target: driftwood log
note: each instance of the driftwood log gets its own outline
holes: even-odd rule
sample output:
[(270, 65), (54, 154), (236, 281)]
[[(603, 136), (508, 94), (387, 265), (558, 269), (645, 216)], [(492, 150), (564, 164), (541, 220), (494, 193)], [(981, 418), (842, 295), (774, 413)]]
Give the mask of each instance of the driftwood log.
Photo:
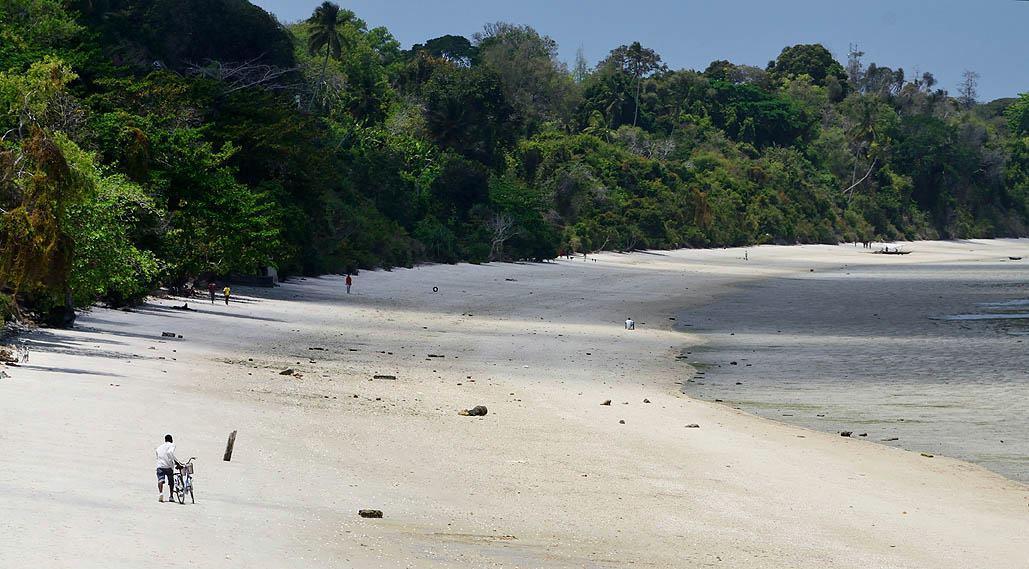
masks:
[(230, 434), (227, 441), (227, 444), (223, 459), (225, 462), (231, 461), (235, 439), (237, 434), (237, 430), (233, 430)]

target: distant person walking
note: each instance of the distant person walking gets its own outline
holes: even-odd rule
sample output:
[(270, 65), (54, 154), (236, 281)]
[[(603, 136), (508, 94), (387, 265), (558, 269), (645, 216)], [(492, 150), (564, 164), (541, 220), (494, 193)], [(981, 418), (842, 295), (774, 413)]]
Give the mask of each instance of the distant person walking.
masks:
[(345, 279), (346, 293), (349, 294), (351, 293), (351, 288), (353, 283), (352, 278), (350, 274), (347, 274)]
[(216, 286), (213, 280), (208, 283), (208, 289), (211, 303), (214, 304), (216, 295)]
[(625, 321), (625, 330), (635, 330), (635, 324), (634, 320), (631, 319), (631, 317), (627, 317)]
[(229, 286), (225, 286), (223, 290), (224, 299), (226, 305), (229, 305), (230, 297), (231, 293), (231, 289)]
[(164, 503), (163, 492), (164, 481), (167, 481), (169, 492), (169, 502), (173, 501), (174, 484), (173, 481), (174, 469), (178, 462), (175, 456), (175, 446), (172, 435), (168, 434), (164, 438), (165, 442), (155, 449), (156, 461), (156, 472), (158, 481), (159, 501)]

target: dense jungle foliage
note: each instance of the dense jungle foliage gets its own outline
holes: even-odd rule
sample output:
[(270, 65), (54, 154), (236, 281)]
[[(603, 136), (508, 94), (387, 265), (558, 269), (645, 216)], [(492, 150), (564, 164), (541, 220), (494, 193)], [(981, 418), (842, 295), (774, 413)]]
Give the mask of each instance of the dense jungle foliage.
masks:
[(841, 64), (821, 45), (790, 45), (763, 69), (716, 60), (703, 71), (668, 69), (658, 54), (637, 43), (616, 48), (594, 67), (580, 56), (571, 68), (558, 60), (556, 43), (527, 26), (491, 23), (472, 38), (445, 35), (405, 49), (383, 28), (370, 29), (358, 16), (327, 1), (307, 21), (285, 25), (245, 0), (0, 0), (0, 306), (62, 311), (101, 300), (114, 304), (133, 302), (160, 285), (178, 287), (193, 280), (275, 267), (283, 274), (314, 274), (438, 261), (542, 260), (572, 252), (864, 240), (1022, 236), (1029, 232), (1029, 95), (979, 104), (972, 73), (957, 98), (938, 88), (931, 73), (909, 78), (902, 70), (864, 63), (856, 50)]

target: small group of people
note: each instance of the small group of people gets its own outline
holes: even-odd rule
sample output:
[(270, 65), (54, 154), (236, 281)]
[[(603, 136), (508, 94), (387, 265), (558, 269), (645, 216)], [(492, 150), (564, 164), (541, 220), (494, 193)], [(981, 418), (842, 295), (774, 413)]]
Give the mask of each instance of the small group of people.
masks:
[[(208, 282), (208, 290), (210, 297), (211, 303), (214, 304), (216, 299), (216, 295), (217, 285), (213, 280)], [(226, 284), (222, 290), (223, 295), (225, 304), (229, 305), (230, 298), (231, 292), (231, 288)]]
[[(208, 281), (207, 289), (209, 293), (211, 303), (214, 304), (216, 301), (217, 289), (217, 285), (214, 280)], [(221, 290), (225, 304), (229, 306), (232, 291), (230, 286), (227, 283)], [(352, 275), (348, 274), (345, 277), (346, 294), (350, 294), (353, 283)]]
[[(900, 247), (894, 247), (892, 251), (889, 245), (885, 245), (877, 252), (884, 253), (896, 253), (900, 251)], [(864, 249), (873, 249), (874, 247), (873, 242), (868, 240), (862, 240), (861, 242)], [(856, 246), (857, 241), (854, 245)]]

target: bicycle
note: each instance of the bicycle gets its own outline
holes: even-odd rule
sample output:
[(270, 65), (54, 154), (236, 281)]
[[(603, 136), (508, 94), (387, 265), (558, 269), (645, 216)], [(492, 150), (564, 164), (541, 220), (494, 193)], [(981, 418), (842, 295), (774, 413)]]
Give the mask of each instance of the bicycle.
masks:
[(193, 477), (194, 467), (193, 462), (196, 457), (192, 457), (185, 463), (177, 464), (177, 471), (173, 477), (173, 490), (180, 504), (184, 504), (186, 493), (188, 492), (192, 503), (195, 504)]

